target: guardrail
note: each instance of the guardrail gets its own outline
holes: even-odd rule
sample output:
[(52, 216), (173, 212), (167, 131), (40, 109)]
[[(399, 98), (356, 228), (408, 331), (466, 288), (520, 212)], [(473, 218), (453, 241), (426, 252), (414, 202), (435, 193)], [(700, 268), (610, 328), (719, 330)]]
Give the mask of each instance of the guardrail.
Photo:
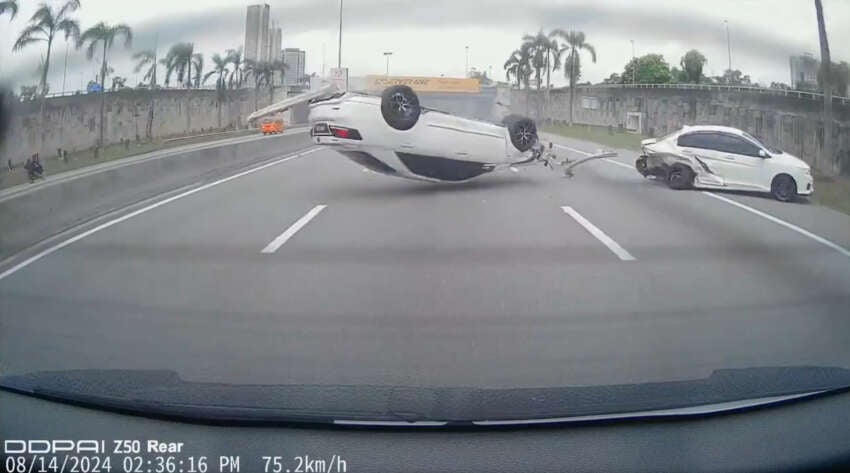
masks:
[[(637, 89), (669, 89), (692, 90), (705, 90), (723, 92), (741, 92), (763, 94), (768, 95), (793, 97), (812, 100), (823, 100), (823, 94), (812, 92), (793, 90), (746, 86), (722, 85), (696, 84), (597, 84), (595, 85), (576, 86), (579, 88), (614, 88)], [(850, 105), (850, 98), (837, 96), (833, 96), (833, 103)]]

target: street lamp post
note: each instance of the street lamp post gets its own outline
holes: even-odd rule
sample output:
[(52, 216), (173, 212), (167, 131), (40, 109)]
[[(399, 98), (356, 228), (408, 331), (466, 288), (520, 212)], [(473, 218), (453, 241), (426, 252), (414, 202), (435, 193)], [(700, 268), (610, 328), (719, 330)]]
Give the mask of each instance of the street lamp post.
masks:
[(638, 64), (636, 60), (635, 47), (635, 45), (634, 40), (631, 40), (632, 51), (633, 55), (633, 82), (632, 80), (633, 87), (636, 83), (636, 73)]
[(393, 52), (385, 52), (383, 53), (386, 58), (386, 76), (389, 76), (389, 69), (390, 57), (392, 56)]
[(732, 71), (731, 52), (731, 45), (729, 29), (728, 20), (724, 20), (725, 25), (726, 29), (727, 42), (728, 62), (728, 70)]
[(342, 33), (343, 11), (343, 0), (340, 0), (339, 19), (339, 24), (338, 47), (338, 68), (341, 68), (342, 44)]
[(468, 77), (469, 75), (469, 45), (465, 46), (466, 59), (465, 66), (465, 76)]

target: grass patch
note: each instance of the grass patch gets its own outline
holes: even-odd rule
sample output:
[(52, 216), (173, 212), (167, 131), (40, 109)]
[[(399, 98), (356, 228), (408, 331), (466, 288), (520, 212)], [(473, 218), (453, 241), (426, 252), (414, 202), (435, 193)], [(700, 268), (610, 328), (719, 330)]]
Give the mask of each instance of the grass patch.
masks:
[(830, 207), (846, 214), (850, 215), (850, 178), (844, 177), (833, 177), (819, 176), (815, 174), (815, 190), (812, 201), (818, 204)]
[[(94, 151), (90, 149), (67, 154), (67, 160), (54, 156), (42, 156), (41, 161), (48, 179), (53, 176), (69, 171), (110, 161), (174, 147), (248, 135), (258, 133), (257, 129), (247, 129), (225, 134), (206, 136), (192, 136), (177, 140), (169, 139), (160, 139), (147, 142), (131, 143), (127, 146), (120, 144), (112, 144), (100, 149), (96, 158)], [(29, 182), (23, 163), (18, 163), (13, 170), (9, 170), (6, 163), (2, 163), (3, 169), (0, 173), (0, 190)]]
[(586, 125), (569, 125), (555, 124), (543, 126), (543, 131), (575, 139), (589, 141), (613, 148), (634, 150), (639, 152), (640, 148), (640, 143), (645, 137), (640, 134), (631, 133), (620, 131), (616, 128), (612, 128), (609, 132), (609, 127)]

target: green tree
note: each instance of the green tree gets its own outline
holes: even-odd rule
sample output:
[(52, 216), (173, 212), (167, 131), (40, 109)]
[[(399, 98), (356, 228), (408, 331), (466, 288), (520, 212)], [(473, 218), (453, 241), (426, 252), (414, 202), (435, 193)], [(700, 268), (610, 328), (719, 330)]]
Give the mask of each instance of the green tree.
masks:
[(123, 37), (125, 47), (128, 48), (132, 45), (132, 31), (130, 27), (125, 24), (110, 25), (103, 22), (99, 22), (94, 26), (88, 29), (81, 35), (78, 43), (78, 47), (82, 48), (88, 43), (86, 50), (86, 55), (87, 59), (92, 60), (96, 49), (100, 46), (102, 55), (101, 60), (101, 71), (100, 75), (101, 85), (101, 94), (99, 118), (99, 133), (98, 146), (103, 146), (104, 142), (105, 108), (105, 85), (106, 77), (109, 73), (108, 58), (108, 53), (117, 38)]
[(216, 52), (212, 57), (213, 67), (210, 71), (205, 74), (203, 78), (204, 84), (211, 76), (216, 76), (217, 105), (218, 121), (218, 127), (222, 128), (221, 109), (222, 99), (225, 93), (229, 71), (228, 67), (230, 63), (227, 56), (222, 56)]
[(18, 7), (17, 0), (6, 0), (4, 1), (0, 1), (0, 16), (8, 13), (10, 16), (10, 21), (14, 19), (18, 12)]
[(609, 75), (609, 77), (603, 80), (603, 84), (622, 84), (624, 81), (622, 76), (621, 76), (617, 73), (613, 73)]
[(671, 78), (670, 82), (678, 84), (691, 82), (686, 72), (677, 68), (678, 67), (672, 67), (670, 70), (670, 74)]
[(195, 88), (199, 88), (201, 84), (202, 80), (202, 76), (204, 67), (204, 61), (202, 53), (193, 53), (192, 58), (192, 65), (194, 69), (194, 76), (192, 82)]
[(514, 51), (506, 61), (503, 68), (506, 72), (506, 77), (508, 81), (515, 80), (516, 82), (517, 89), (521, 89), (522, 83), (528, 84), (528, 78), (531, 72), (530, 59), (529, 51), (523, 47)]
[[(846, 62), (842, 61), (841, 63), (833, 63), (831, 67), (831, 78), (830, 82), (832, 85), (832, 94), (837, 96), (848, 97), (848, 82), (850, 82), (850, 65)], [(818, 71), (817, 79), (818, 85), (818, 90), (822, 92), (825, 90), (824, 71), (825, 69), (822, 64)]]
[(157, 85), (157, 73), (158, 65), (156, 52), (153, 50), (144, 50), (138, 52), (133, 55), (133, 59), (137, 61), (134, 72), (138, 73), (144, 70), (144, 74), (142, 80), (147, 81), (151, 89), (155, 88)]
[(623, 72), (621, 75), (626, 82), (631, 82), (633, 77), (633, 82), (644, 84), (663, 84), (670, 83), (672, 79), (671, 69), (661, 54), (648, 54), (643, 56), (633, 59), (627, 63)]
[[(47, 81), (53, 44), (56, 34), (60, 32), (64, 33), (66, 42), (71, 38), (77, 39), (80, 33), (78, 21), (69, 16), (81, 6), (79, 0), (69, 0), (56, 10), (46, 4), (41, 4), (30, 20), (28, 25), (19, 35), (13, 46), (13, 51), (18, 51), (29, 45), (42, 42), (46, 43), (46, 54), (40, 68), (41, 73), (40, 88), (41, 101), (39, 115), (42, 133), (40, 147), (43, 146), (45, 135), (47, 128), (44, 124), (44, 111), (48, 86)], [(17, 12), (16, 7), (5, 7), (11, 12)]]
[(575, 95), (575, 87), (581, 73), (581, 60), (580, 53), (583, 49), (590, 54), (592, 62), (595, 63), (597, 58), (595, 48), (590, 44), (586, 42), (586, 38), (584, 32), (568, 31), (558, 29), (552, 32), (552, 36), (559, 37), (563, 39), (561, 54), (566, 53), (564, 61), (565, 76), (569, 79), (570, 91), (569, 123), (572, 125), (573, 121), (573, 106)]
[(112, 85), (111, 90), (114, 91), (122, 89), (126, 87), (126, 78), (119, 76), (113, 76), (112, 79)]
[(227, 55), (226, 57), (229, 63), (233, 66), (229, 78), (228, 84), (230, 88), (241, 88), (244, 82), (245, 62), (243, 55), (241, 47), (237, 49), (230, 49), (226, 51)]
[(696, 49), (688, 50), (679, 62), (687, 82), (698, 83), (702, 76), (703, 69), (707, 61), (706, 57)]
[(165, 57), (161, 62), (166, 67), (166, 84), (169, 84), (172, 74), (176, 75), (177, 82), (189, 90), (194, 82), (193, 67), (197, 66), (199, 62), (198, 58), (200, 54), (194, 52), (194, 43), (187, 42), (185, 43), (176, 43), (170, 48)]
[(246, 72), (249, 77), (253, 77), (254, 81), (254, 88), (255, 110), (258, 109), (258, 96), (260, 87), (264, 85), (268, 86), (270, 95), (270, 103), (274, 103), (274, 75), (277, 71), (282, 73), (289, 67), (280, 60), (268, 61), (258, 61), (246, 60)]
[(749, 75), (745, 75), (739, 70), (729, 70), (727, 69), (722, 76), (718, 76), (716, 79), (717, 84), (721, 85), (740, 86), (751, 86), (752, 84), (751, 79)]

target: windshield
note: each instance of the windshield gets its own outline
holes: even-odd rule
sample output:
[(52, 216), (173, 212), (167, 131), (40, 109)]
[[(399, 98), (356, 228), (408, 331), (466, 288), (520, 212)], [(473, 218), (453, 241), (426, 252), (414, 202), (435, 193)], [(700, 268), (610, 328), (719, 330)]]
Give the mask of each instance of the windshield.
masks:
[[(561, 0), (452, 2), (391, 0), (118, 2), (103, 0), (0, 1), (0, 128), (0, 385), (12, 390), (118, 403), (133, 409), (191, 409), (194, 416), (212, 415), (212, 405), (260, 420), (263, 414), (304, 418), (470, 422), (613, 414), (797, 394), (842, 387), (850, 360), (850, 77), (850, 1), (787, 2), (718, 0), (708, 2)], [(682, 133), (687, 135), (641, 149), (645, 139)], [(759, 159), (758, 144), (776, 159)], [(756, 372), (765, 383), (742, 382)]]

